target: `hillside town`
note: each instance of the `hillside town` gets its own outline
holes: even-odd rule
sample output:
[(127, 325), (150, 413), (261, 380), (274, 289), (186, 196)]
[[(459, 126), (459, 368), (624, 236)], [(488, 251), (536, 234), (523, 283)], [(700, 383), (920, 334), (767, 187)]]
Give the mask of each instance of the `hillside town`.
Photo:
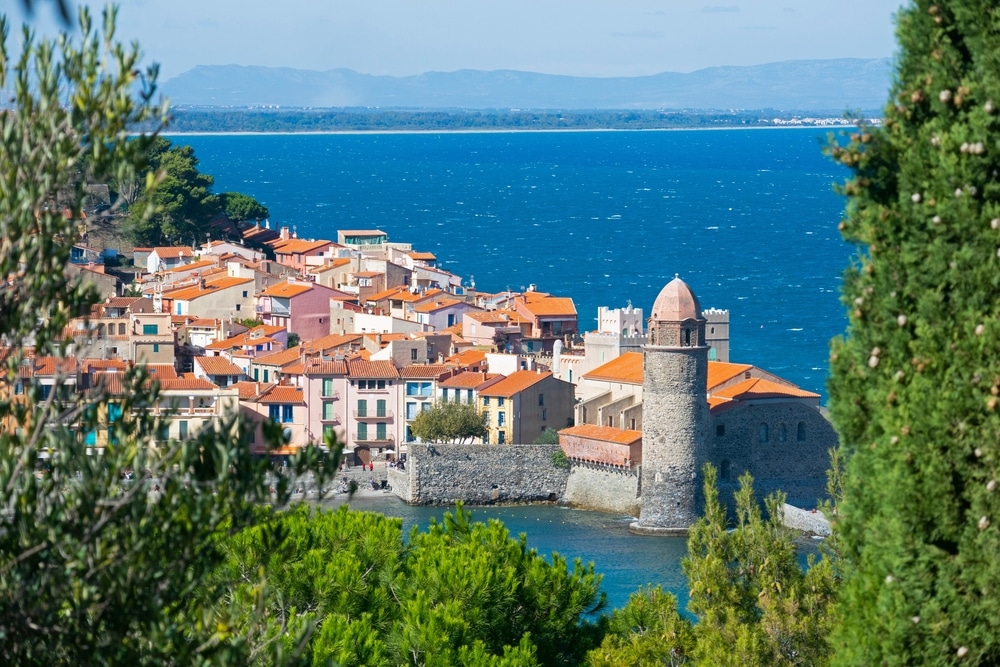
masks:
[[(532, 443), (547, 430), (558, 432), (566, 453), (576, 460), (628, 467), (641, 464), (643, 356), (647, 325), (640, 308), (600, 308), (595, 331), (580, 331), (577, 311), (571, 296), (550, 294), (532, 285), (522, 292), (483, 292), (438, 265), (436, 255), (393, 241), (381, 230), (339, 230), (336, 241), (299, 238), (285, 226), (278, 230), (259, 224), (247, 229), (241, 241), (207, 241), (202, 246), (135, 248), (131, 257), (135, 279), (129, 286), (102, 265), (109, 252), (81, 245), (74, 246), (70, 268), (98, 289), (104, 300), (66, 329), (71, 354), (65, 359), (31, 357), (26, 361), (20, 382), (54, 386), (58, 378), (81, 391), (97, 387), (112, 397), (124, 391), (120, 379), (129, 367), (143, 363), (161, 387), (157, 410), (169, 418), (160, 438), (185, 438), (236, 409), (249, 419), (251, 448), (266, 453), (261, 425), (267, 419), (281, 424), (286, 445), (272, 454), (288, 454), (335, 434), (344, 445), (347, 465), (369, 465), (404, 459), (413, 438), (412, 420), (439, 401), (477, 404), (487, 416), (486, 444)], [(714, 414), (757, 401), (797, 403), (817, 412), (819, 397), (751, 365), (729, 363), (729, 312), (707, 308), (705, 342), (711, 348), (706, 396)], [(104, 428), (85, 434), (86, 443), (100, 450), (107, 443), (116, 413), (111, 409)], [(783, 443), (789, 426), (777, 426)]]

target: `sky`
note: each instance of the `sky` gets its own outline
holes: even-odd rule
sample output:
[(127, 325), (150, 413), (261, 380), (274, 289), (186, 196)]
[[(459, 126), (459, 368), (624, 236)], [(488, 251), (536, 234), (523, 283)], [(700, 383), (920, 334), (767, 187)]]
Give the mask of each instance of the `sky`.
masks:
[[(464, 69), (496, 70), (507, 69), (579, 76), (640, 76), (668, 71), (688, 72), (712, 66), (757, 64), (787, 60), (890, 57), (895, 53), (894, 16), (903, 0), (257, 0), (119, 0), (119, 37), (140, 42), (146, 62), (159, 62), (162, 82), (200, 65), (253, 65), (321, 70), (345, 67), (366, 74), (400, 76)], [(33, 25), (43, 35), (56, 31), (52, 0), (34, 0)], [(5, 0), (7, 16), (15, 27), (23, 21), (22, 0)], [(85, 0), (98, 13), (105, 3)]]

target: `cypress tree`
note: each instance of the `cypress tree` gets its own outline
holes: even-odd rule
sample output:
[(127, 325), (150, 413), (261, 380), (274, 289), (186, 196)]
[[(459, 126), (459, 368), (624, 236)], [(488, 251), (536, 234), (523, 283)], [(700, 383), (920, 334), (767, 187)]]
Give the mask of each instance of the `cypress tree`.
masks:
[(983, 665), (1000, 663), (1000, 529), (1000, 410), (1000, 299), (1000, 6), (989, 0), (915, 0), (898, 14), (896, 75), (882, 128), (862, 128), (847, 141), (831, 145), (832, 156), (853, 171), (842, 188), (849, 201), (841, 229), (846, 239), (859, 245), (857, 260), (844, 276), (844, 301), (850, 312), (848, 333), (832, 345), (830, 393), (833, 417), (849, 461), (837, 528), (848, 565), (833, 640), (836, 665)]

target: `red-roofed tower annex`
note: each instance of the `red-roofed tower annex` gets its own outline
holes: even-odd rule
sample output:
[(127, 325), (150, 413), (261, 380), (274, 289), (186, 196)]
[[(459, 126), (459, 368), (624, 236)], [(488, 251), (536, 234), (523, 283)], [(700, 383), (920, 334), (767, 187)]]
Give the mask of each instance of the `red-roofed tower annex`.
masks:
[(653, 306), (648, 328), (648, 343), (644, 348), (644, 369), (642, 414), (643, 434), (640, 511), (639, 519), (632, 527), (639, 532), (684, 533), (699, 517), (700, 468), (707, 459), (707, 441), (711, 418), (706, 397), (709, 348), (705, 341), (705, 321), (698, 300), (686, 283), (676, 277), (662, 289)]

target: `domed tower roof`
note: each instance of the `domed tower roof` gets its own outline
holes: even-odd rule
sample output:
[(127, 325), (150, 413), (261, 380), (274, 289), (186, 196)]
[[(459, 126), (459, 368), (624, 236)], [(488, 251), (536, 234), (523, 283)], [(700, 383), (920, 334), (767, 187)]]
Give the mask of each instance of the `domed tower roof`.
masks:
[(679, 322), (690, 319), (697, 320), (703, 319), (701, 307), (697, 298), (685, 282), (675, 274), (675, 278), (665, 285), (654, 302), (650, 320), (655, 321), (662, 321)]

